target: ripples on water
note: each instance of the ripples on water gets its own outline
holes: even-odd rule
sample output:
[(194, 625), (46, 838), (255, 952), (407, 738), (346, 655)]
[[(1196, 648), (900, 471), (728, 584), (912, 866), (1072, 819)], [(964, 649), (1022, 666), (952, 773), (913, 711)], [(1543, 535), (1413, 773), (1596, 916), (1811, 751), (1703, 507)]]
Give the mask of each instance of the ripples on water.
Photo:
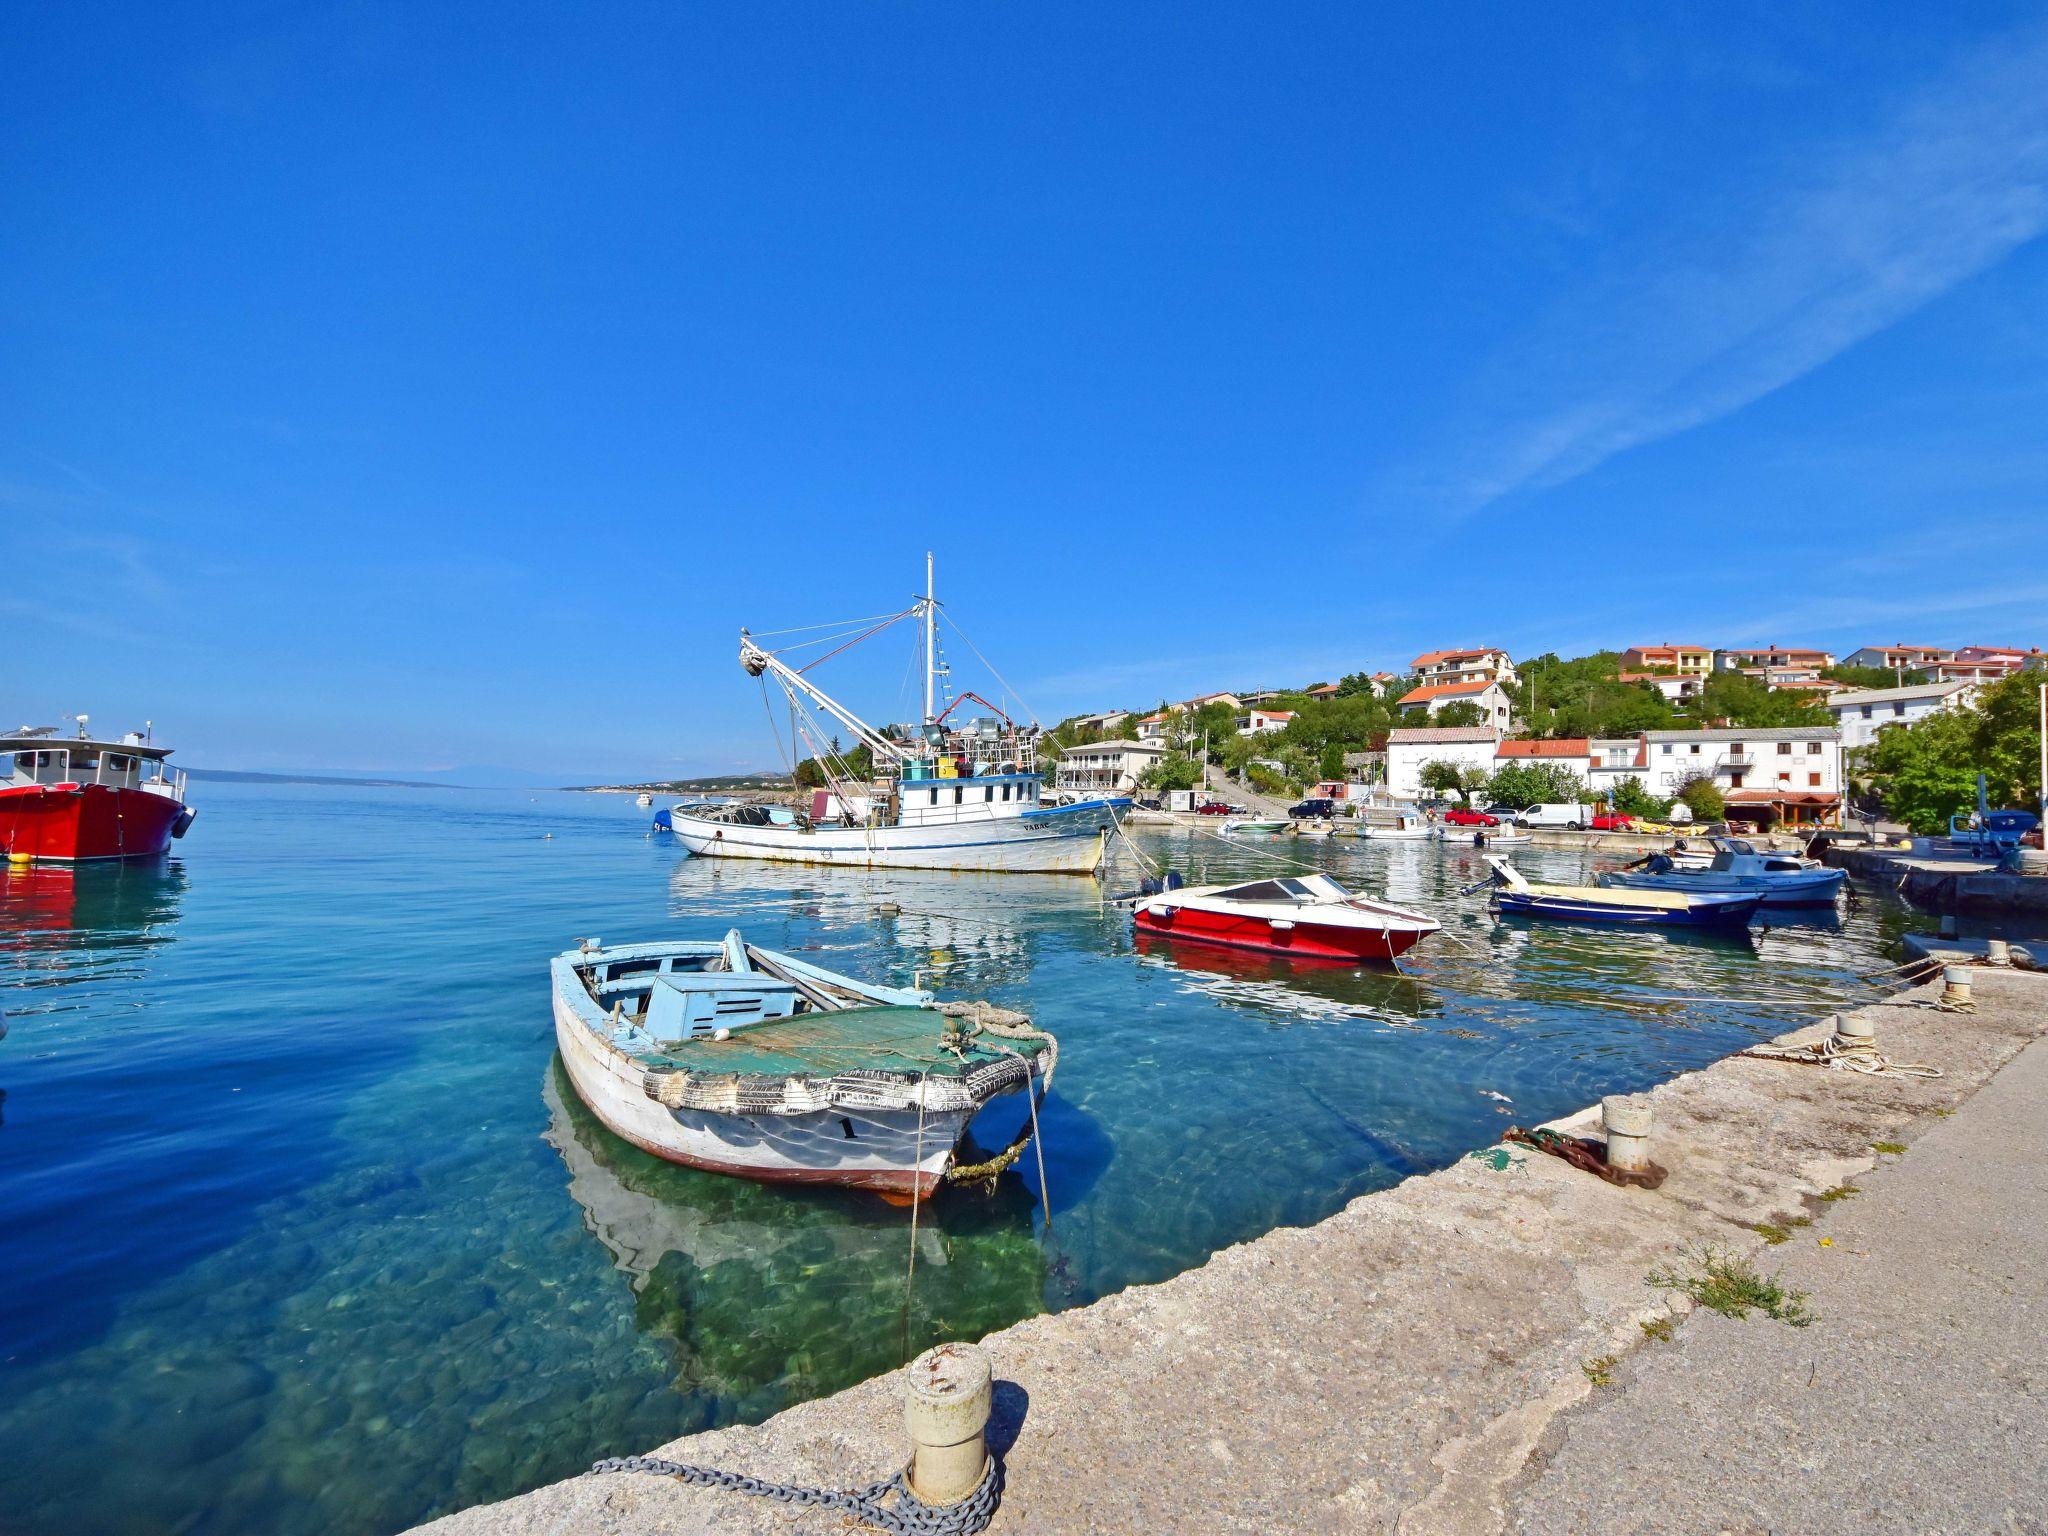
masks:
[[(0, 1376), (0, 1527), (10, 1532), (378, 1533), (576, 1471), (592, 1458), (767, 1414), (895, 1365), (910, 1350), (1172, 1275), (1276, 1225), (1319, 1220), (1349, 1199), (1611, 1091), (1644, 1086), (1786, 1027), (1882, 964), (1907, 915), (1866, 889), (1839, 919), (1792, 921), (1750, 940), (1497, 924), (1464, 889), (1486, 873), (1473, 852), (1424, 844), (1271, 844), (1446, 921), (1395, 976), (1137, 941), (1090, 880), (807, 871), (686, 859), (623, 797), (208, 786), (195, 835), (161, 864), (0, 873)], [(859, 1195), (770, 1189), (661, 1164), (610, 1136), (568, 1092), (553, 1061), (545, 961), (578, 939), (717, 934), (730, 927), (862, 976), (1021, 1006), (1062, 1038), (1060, 1073), (1042, 1118), (1053, 1229), (1046, 1231), (1031, 1157), (989, 1199), (951, 1193), (926, 1210), (912, 1305), (905, 1305), (908, 1216)], [(1259, 853), (1173, 832), (1142, 840), (1195, 881), (1268, 871)], [(1585, 878), (1585, 856), (1519, 849), (1515, 861), (1537, 878)], [(1014, 1097), (983, 1116), (981, 1139), (1000, 1146), (1024, 1111)]]

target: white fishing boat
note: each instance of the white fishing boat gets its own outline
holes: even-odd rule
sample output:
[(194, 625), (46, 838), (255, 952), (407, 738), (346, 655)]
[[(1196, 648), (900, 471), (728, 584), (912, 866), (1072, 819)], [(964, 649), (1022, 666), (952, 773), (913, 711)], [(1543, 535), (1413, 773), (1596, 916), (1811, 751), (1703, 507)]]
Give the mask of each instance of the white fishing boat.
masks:
[[(1127, 797), (1082, 800), (1064, 807), (1047, 803), (1037, 761), (1038, 734), (977, 694), (964, 692), (941, 709), (939, 699), (938, 615), (927, 556), (927, 593), (900, 614), (855, 622), (852, 628), (769, 651), (742, 630), (739, 661), (749, 675), (776, 683), (787, 697), (796, 732), (830, 783), (806, 807), (730, 806), (713, 809), (676, 805), (667, 814), (668, 828), (697, 856), (856, 867), (1087, 874), (1100, 865), (1109, 835), (1132, 804)], [(923, 721), (919, 727), (880, 731), (821, 689), (808, 674), (824, 657), (797, 667), (783, 654), (841, 638), (839, 651), (910, 618), (918, 624), (923, 673)], [(965, 725), (947, 723), (955, 710), (971, 698), (994, 714)], [(841, 753), (839, 733), (851, 733), (857, 746)], [(868, 761), (859, 772), (848, 758), (864, 749)]]
[(930, 1194), (954, 1168), (955, 1153), (974, 1115), (992, 1098), (1034, 1086), (1042, 1096), (1057, 1061), (1057, 1042), (1018, 1015), (977, 1003), (937, 1005), (931, 992), (866, 984), (747, 944), (735, 930), (722, 941), (680, 941), (605, 947), (590, 941), (550, 963), (556, 1038), (565, 1070), (579, 1097), (616, 1135), (667, 1161), (763, 1181), (846, 1184), (901, 1199)]
[(1223, 820), (1221, 831), (1227, 834), (1244, 835), (1277, 834), (1286, 831), (1290, 823), (1284, 818), (1242, 818), (1234, 817)]
[(1368, 824), (1361, 825), (1356, 834), (1361, 839), (1375, 841), (1418, 841), (1427, 840), (1435, 836), (1435, 830), (1426, 819), (1420, 816), (1403, 813), (1392, 826)]

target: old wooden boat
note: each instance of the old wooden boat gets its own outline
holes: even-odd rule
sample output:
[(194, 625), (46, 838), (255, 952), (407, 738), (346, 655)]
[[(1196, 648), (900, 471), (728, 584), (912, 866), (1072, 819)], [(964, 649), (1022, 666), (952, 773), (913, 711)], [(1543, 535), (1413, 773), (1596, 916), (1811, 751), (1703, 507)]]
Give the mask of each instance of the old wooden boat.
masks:
[(954, 1167), (956, 1150), (976, 1113), (995, 1096), (1048, 1086), (1057, 1057), (1056, 1041), (1019, 1015), (980, 1003), (937, 1003), (929, 991), (872, 985), (746, 943), (736, 930), (720, 941), (675, 941), (608, 947), (589, 942), (553, 959), (551, 973), (557, 1044), (568, 1076), (584, 1103), (617, 1135), (668, 1161), (764, 1181), (850, 1185), (900, 1200), (931, 1193)]
[(1704, 927), (1746, 925), (1760, 907), (1762, 898), (1754, 893), (1685, 893), (1648, 890), (1640, 891), (1598, 886), (1569, 886), (1528, 882), (1507, 860), (1488, 857), (1494, 889), (1489, 903), (1497, 914), (1552, 921), (1647, 926)]
[(1274, 952), (1303, 958), (1389, 963), (1440, 926), (1426, 915), (1357, 895), (1326, 874), (1306, 874), (1234, 884), (1164, 890), (1139, 901), (1133, 918), (1138, 931), (1187, 942)]

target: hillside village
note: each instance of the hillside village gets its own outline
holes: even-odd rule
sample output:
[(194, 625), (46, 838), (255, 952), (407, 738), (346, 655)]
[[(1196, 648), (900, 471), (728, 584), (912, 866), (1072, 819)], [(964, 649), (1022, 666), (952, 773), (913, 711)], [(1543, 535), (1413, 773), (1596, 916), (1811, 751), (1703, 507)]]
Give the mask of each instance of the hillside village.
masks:
[[(1339, 802), (1414, 803), (1437, 796), (1536, 800), (1585, 797), (1634, 814), (1654, 813), (1680, 798), (1706, 815), (1765, 826), (1839, 826), (1850, 806), (1930, 824), (1962, 807), (1975, 788), (1972, 755), (1997, 757), (1994, 747), (1970, 745), (1986, 693), (2010, 679), (2048, 680), (2048, 653), (2037, 647), (1868, 645), (1841, 657), (1822, 649), (1778, 646), (1724, 648), (1666, 642), (1567, 660), (1550, 653), (1518, 664), (1501, 647), (1477, 646), (1423, 652), (1400, 674), (1382, 670), (1299, 687), (1222, 690), (1141, 711), (1107, 710), (1071, 717), (1049, 734), (1058, 752), (1057, 789), (1079, 794), (1192, 788), (1214, 770), (1267, 795), (1315, 794)], [(1907, 743), (1903, 737), (1936, 719), (1942, 726)]]

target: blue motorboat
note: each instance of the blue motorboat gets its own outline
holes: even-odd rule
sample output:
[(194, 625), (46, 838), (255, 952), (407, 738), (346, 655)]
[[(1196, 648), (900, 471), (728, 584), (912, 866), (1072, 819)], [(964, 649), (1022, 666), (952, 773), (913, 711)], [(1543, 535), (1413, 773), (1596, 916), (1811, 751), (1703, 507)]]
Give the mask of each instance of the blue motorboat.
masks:
[(1490, 859), (1495, 886), (1490, 905), (1500, 915), (1544, 920), (1631, 926), (1698, 927), (1724, 928), (1747, 925), (1763, 903), (1761, 894), (1618, 889), (1605, 887), (1551, 885), (1530, 882), (1503, 859)]
[(1758, 851), (1750, 843), (1735, 839), (1718, 839), (1713, 857), (1703, 869), (1684, 858), (1665, 853), (1651, 854), (1640, 869), (1606, 873), (1599, 877), (1602, 888), (1703, 894), (1749, 894), (1758, 896), (1766, 907), (1832, 906), (1846, 878), (1844, 871), (1828, 868), (1795, 855)]

